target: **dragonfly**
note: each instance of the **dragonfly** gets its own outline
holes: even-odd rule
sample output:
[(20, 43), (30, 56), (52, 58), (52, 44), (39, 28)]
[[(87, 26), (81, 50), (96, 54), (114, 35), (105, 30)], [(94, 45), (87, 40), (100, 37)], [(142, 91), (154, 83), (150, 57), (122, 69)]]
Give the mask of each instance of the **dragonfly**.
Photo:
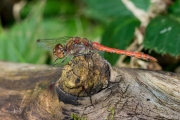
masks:
[(37, 41), (38, 45), (48, 50), (53, 51), (53, 54), (56, 58), (55, 62), (58, 59), (62, 59), (64, 58), (77, 56), (89, 54), (96, 52), (104, 52), (113, 53), (117, 54), (124, 55), (137, 58), (148, 61), (152, 61), (156, 62), (157, 60), (157, 59), (147, 54), (145, 54), (141, 52), (135, 52), (131, 51), (123, 50), (112, 48), (102, 45), (97, 42), (93, 42), (87, 39), (88, 38), (78, 37), (58, 37), (60, 38), (48, 39), (38, 39)]

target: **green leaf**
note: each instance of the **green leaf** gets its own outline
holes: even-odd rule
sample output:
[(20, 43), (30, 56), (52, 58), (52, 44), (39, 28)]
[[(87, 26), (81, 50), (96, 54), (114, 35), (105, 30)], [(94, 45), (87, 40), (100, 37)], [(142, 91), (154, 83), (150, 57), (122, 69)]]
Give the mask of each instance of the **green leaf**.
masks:
[[(68, 3), (67, 1), (63, 1), (51, 0), (46, 0), (46, 3), (44, 7), (43, 16), (46, 17), (53, 17), (60, 14), (65, 14), (65, 12), (69, 12), (69, 10), (74, 11), (73, 7), (72, 7), (73, 5)], [(20, 10), (21, 16), (22, 18), (26, 18), (26, 17), (37, 2), (36, 1), (32, 1), (30, 2), (29, 2), (23, 7), (21, 11)], [(35, 9), (38, 10), (38, 9), (39, 8)]]
[(131, 0), (137, 7), (146, 11), (148, 10), (150, 4), (150, 0)]
[(72, 2), (74, 1), (60, 0), (47, 0), (46, 3), (44, 10), (44, 17), (49, 17), (47, 18), (52, 17), (53, 17), (58, 15), (63, 16), (63, 17), (67, 15), (70, 16), (68, 15), (73, 15), (77, 13), (77, 6)]
[(84, 0), (87, 5), (89, 9), (87, 12), (87, 14), (101, 20), (105, 21), (107, 18), (112, 17), (117, 18), (121, 16), (121, 17), (124, 16), (133, 16), (133, 15), (124, 5), (121, 1), (122, 0)]
[(68, 20), (64, 21), (61, 20), (56, 18), (52, 18), (50, 19), (44, 19), (42, 22), (42, 26), (41, 30), (43, 33), (42, 32), (42, 37), (48, 39), (50, 38), (54, 38), (66, 36), (74, 36), (77, 31), (76, 26), (75, 20), (74, 19), (70, 19), (70, 17)]
[[(140, 23), (136, 18), (132, 17), (122, 17), (124, 18), (119, 18), (111, 23), (107, 28), (103, 35), (102, 40), (102, 45), (104, 45), (112, 48), (121, 49), (126, 49), (127, 45), (128, 47), (131, 42), (132, 42), (134, 35), (135, 28), (140, 25)], [(113, 65), (115, 64), (120, 55), (110, 54), (105, 54), (105, 58)]]
[(176, 0), (173, 4), (172, 3), (168, 9), (169, 13), (176, 16), (177, 18), (177, 16), (180, 17), (180, 1), (178, 0)]
[(58, 15), (60, 12), (61, 6), (59, 6), (60, 2), (61, 1), (53, 0), (47, 0), (44, 10), (44, 15), (49, 17), (50, 16)]
[(152, 20), (151, 21), (147, 27), (145, 37), (144, 43), (144, 47), (151, 50), (155, 50), (158, 53), (162, 54), (166, 54), (167, 53), (171, 55), (176, 56), (180, 54), (180, 23), (174, 19), (167, 16), (161, 16), (157, 17)]

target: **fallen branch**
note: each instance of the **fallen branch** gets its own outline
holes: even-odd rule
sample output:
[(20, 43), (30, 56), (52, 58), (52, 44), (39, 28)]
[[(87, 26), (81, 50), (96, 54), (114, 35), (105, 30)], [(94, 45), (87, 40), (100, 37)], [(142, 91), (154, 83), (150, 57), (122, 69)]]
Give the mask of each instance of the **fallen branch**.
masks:
[(86, 97), (79, 97), (68, 94), (61, 90), (56, 88), (54, 85), (61, 75), (61, 68), (41, 65), (23, 64), (3, 62), (0, 62), (0, 66), (1, 70), (0, 75), (0, 119), (6, 120), (25, 119), (70, 119), (74, 118), (97, 119), (167, 119), (180, 119), (180, 75), (174, 73), (158, 71), (151, 71), (142, 69), (120, 68), (113, 68), (113, 71), (111, 71), (111, 80), (110, 84), (106, 88), (99, 92), (91, 96), (92, 100), (92, 106), (88, 96)]

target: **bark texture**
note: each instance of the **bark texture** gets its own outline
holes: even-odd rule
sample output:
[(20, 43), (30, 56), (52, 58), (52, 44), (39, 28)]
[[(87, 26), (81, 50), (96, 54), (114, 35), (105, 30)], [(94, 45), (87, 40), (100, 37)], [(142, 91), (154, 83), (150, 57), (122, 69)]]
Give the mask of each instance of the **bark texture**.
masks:
[(120, 68), (111, 68), (110, 74), (111, 75), (108, 86), (95, 94), (91, 95), (92, 105), (89, 96), (79, 97), (68, 94), (62, 90), (56, 85), (56, 81), (60, 79), (62, 69), (59, 67), (46, 66), (42, 65), (22, 64), (4, 62), (0, 62), (0, 109), (0, 119), (4, 120), (39, 119), (48, 120), (52, 119), (57, 120), (63, 120), (79, 118), (83, 119), (94, 120), (99, 119), (97, 120), (111, 119), (120, 120), (134, 119), (132, 120), (141, 119), (147, 119), (151, 120), (156, 119), (180, 119), (180, 75), (174, 73), (158, 71), (151, 71), (142, 69)]

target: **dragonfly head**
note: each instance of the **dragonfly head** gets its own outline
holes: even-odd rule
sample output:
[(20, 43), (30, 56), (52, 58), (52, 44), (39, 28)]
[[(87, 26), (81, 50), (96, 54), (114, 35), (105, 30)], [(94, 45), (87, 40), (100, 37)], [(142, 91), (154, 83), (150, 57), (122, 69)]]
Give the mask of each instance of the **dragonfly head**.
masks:
[(59, 44), (58, 44), (54, 47), (53, 51), (53, 55), (58, 58), (60, 59), (65, 57), (65, 50), (63, 45)]

